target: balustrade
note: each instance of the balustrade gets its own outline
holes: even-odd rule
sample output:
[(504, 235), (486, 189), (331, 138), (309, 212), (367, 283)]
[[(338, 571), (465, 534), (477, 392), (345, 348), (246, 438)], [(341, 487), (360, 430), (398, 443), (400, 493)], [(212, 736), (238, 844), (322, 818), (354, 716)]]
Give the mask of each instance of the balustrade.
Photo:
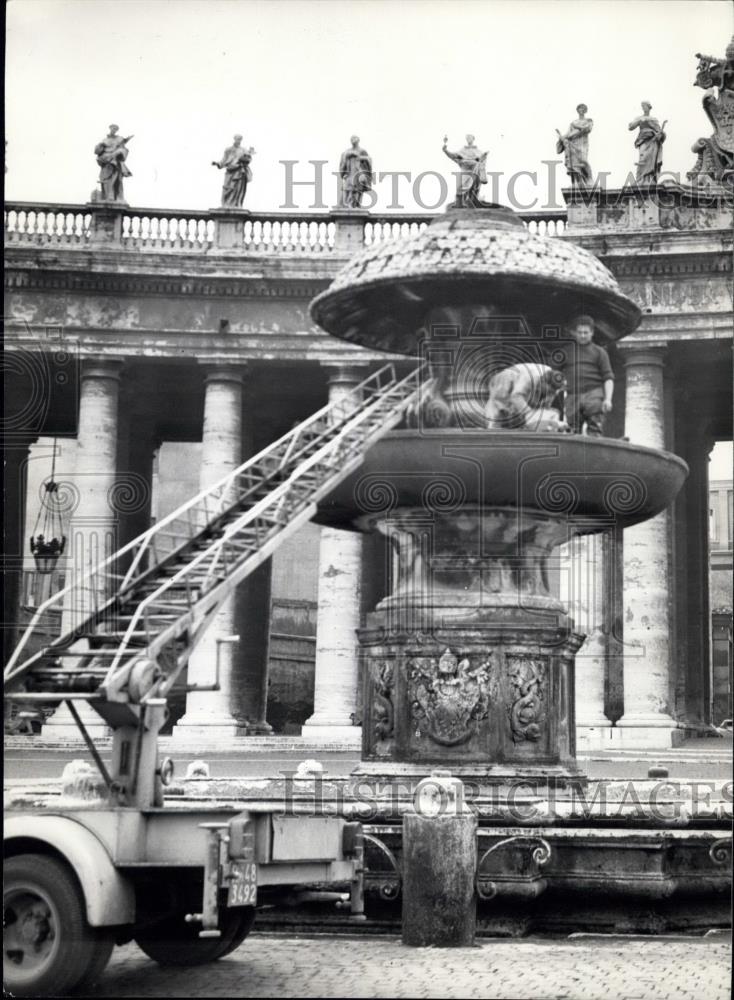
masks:
[[(25, 202), (8, 202), (5, 209), (5, 240), (8, 245), (65, 246), (105, 247), (144, 251), (181, 251), (198, 253), (224, 249), (233, 254), (293, 254), (314, 255), (345, 251), (338, 238), (339, 226), (354, 225), (352, 220), (328, 213), (231, 213), (220, 211), (134, 209), (101, 203), (84, 205)], [(417, 235), (425, 230), (434, 218), (435, 214), (394, 213), (370, 215), (362, 224), (362, 245), (368, 246)], [(519, 213), (531, 234), (543, 236), (563, 236), (566, 231), (566, 213), (562, 211)], [(226, 228), (228, 238), (221, 237)]]
[(136, 249), (189, 249), (200, 250), (205, 249), (214, 242), (215, 232), (215, 223), (207, 213), (176, 214), (141, 211), (133, 211), (123, 213), (122, 219), (121, 240), (123, 246), (130, 246)]
[(92, 213), (84, 206), (69, 204), (46, 205), (41, 203), (25, 202), (6, 203), (5, 214), (5, 243), (29, 243), (45, 245), (61, 244), (74, 245), (84, 244), (88, 241), (92, 222)]
[(379, 216), (369, 220), (365, 225), (364, 236), (364, 242), (367, 246), (396, 239), (416, 236), (427, 228), (434, 215), (398, 216), (388, 216)]
[(523, 221), (530, 233), (534, 235), (551, 237), (560, 236), (565, 233), (567, 223), (565, 211), (555, 213), (539, 213), (535, 216), (528, 212)]
[(296, 218), (288, 218), (275, 215), (254, 215), (247, 218), (244, 224), (243, 248), (248, 252), (274, 252), (315, 253), (328, 252), (334, 247), (336, 224), (326, 215), (318, 215)]

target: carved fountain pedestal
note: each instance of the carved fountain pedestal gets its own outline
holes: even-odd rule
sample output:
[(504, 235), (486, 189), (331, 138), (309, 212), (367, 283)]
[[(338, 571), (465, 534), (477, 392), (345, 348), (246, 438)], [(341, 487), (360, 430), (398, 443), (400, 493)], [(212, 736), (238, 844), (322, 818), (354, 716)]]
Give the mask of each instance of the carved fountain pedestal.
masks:
[(562, 606), (548, 591), (548, 559), (555, 545), (569, 538), (566, 521), (533, 512), (465, 506), (454, 512), (402, 507), (383, 518), (366, 519), (393, 541), (397, 566), (395, 589), (369, 617), (367, 627), (360, 632), (364, 680), (362, 774), (425, 774), (427, 766), (440, 763), (454, 774), (500, 780), (518, 775), (576, 777), (573, 703), (573, 657), (585, 637), (576, 633)]

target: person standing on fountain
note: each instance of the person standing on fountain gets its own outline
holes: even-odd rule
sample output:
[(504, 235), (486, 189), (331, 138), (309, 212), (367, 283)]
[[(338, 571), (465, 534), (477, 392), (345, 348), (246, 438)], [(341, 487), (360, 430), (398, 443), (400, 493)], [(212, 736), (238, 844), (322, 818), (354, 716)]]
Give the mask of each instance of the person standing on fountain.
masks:
[(594, 321), (590, 315), (581, 314), (576, 316), (567, 324), (566, 329), (575, 342), (575, 346), (569, 346), (560, 369), (566, 380), (567, 392), (565, 417), (572, 433), (582, 434), (585, 424), (587, 435), (602, 437), (605, 417), (611, 411), (614, 387), (614, 376), (607, 351), (598, 344), (593, 343)]

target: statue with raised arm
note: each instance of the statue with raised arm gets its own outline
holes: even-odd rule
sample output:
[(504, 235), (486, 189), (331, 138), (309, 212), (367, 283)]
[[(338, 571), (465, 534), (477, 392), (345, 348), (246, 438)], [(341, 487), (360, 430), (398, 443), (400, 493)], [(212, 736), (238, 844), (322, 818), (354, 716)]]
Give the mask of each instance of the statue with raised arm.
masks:
[(570, 124), (567, 132), (563, 135), (556, 129), (558, 138), (555, 152), (564, 154), (566, 169), (571, 179), (571, 184), (584, 188), (590, 186), (592, 179), (592, 173), (588, 158), (588, 148), (589, 134), (593, 127), (593, 121), (585, 116), (589, 108), (585, 104), (581, 104), (576, 107), (578, 118)]
[(480, 185), (487, 183), (486, 164), (487, 152), (481, 152), (475, 144), (475, 137), (471, 134), (466, 134), (466, 145), (456, 152), (451, 152), (447, 147), (448, 137), (444, 136), (442, 150), (450, 159), (458, 164), (460, 169), (456, 174), (456, 207), (482, 207), (486, 204), (479, 198)]
[(652, 107), (650, 103), (642, 101), (641, 105), (643, 114), (630, 122), (628, 128), (631, 131), (638, 128), (638, 134), (635, 140), (635, 146), (638, 151), (639, 158), (636, 164), (636, 179), (639, 183), (648, 184), (656, 183), (662, 167), (662, 146), (666, 138), (664, 129), (667, 122), (660, 126), (659, 121), (650, 114)]
[(360, 147), (360, 137), (354, 134), (350, 139), (351, 146), (340, 157), (339, 175), (341, 180), (340, 205), (345, 208), (354, 209), (360, 209), (363, 195), (372, 188), (373, 178), (371, 157), (364, 148)]
[(242, 135), (234, 135), (232, 146), (226, 148), (220, 161), (212, 161), (212, 165), (225, 170), (221, 199), (221, 207), (226, 208), (242, 209), (248, 183), (252, 180), (252, 173), (249, 165), (255, 152), (253, 147), (246, 148), (242, 146)]
[(125, 162), (128, 155), (127, 144), (134, 136), (123, 137), (118, 135), (119, 126), (111, 123), (107, 136), (95, 146), (94, 151), (97, 163), (100, 168), (99, 181), (101, 189), (101, 201), (124, 202), (123, 178), (132, 176), (131, 172)]
[(692, 145), (692, 152), (697, 153), (697, 162), (687, 176), (695, 184), (703, 182), (725, 184), (734, 183), (734, 36), (726, 49), (724, 60), (698, 53), (697, 75), (694, 85), (704, 89), (703, 108), (714, 129), (712, 137), (699, 139)]

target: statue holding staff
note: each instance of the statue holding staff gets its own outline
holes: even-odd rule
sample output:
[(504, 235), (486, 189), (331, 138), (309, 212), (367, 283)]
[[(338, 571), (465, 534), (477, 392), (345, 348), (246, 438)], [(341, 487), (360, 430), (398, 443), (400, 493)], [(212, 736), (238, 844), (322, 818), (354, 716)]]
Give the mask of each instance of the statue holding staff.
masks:
[(460, 171), (456, 173), (456, 199), (455, 206), (460, 207), (480, 207), (484, 204), (479, 197), (480, 185), (487, 183), (486, 162), (488, 152), (481, 152), (476, 145), (474, 135), (466, 134), (466, 145), (456, 152), (451, 152), (447, 147), (448, 137), (444, 136), (442, 151), (453, 161), (459, 165)]
[(372, 188), (373, 178), (371, 157), (364, 148), (360, 147), (360, 137), (354, 134), (350, 139), (351, 146), (343, 153), (340, 159), (339, 173), (341, 180), (340, 205), (345, 208), (360, 209), (363, 195)]
[(246, 148), (241, 145), (243, 137), (238, 134), (233, 137), (233, 145), (225, 149), (222, 159), (218, 161), (212, 161), (212, 165), (225, 170), (225, 174), (221, 197), (221, 207), (226, 208), (242, 208), (248, 183), (252, 180), (252, 173), (249, 165), (255, 152), (253, 147)]
[(563, 135), (557, 130), (558, 139), (555, 152), (564, 154), (566, 168), (572, 183), (580, 187), (588, 187), (592, 180), (592, 173), (588, 158), (588, 138), (593, 126), (593, 121), (585, 117), (589, 108), (584, 104), (579, 104), (576, 109), (579, 117), (571, 123), (567, 132)]
[(639, 158), (636, 165), (636, 180), (641, 183), (656, 183), (662, 167), (662, 145), (666, 139), (665, 128), (667, 121), (660, 126), (659, 121), (650, 114), (652, 105), (648, 102), (641, 102), (643, 114), (630, 122), (628, 128), (631, 131), (638, 128), (638, 134), (635, 140), (635, 146), (639, 152)]
[(94, 153), (100, 169), (99, 179), (101, 190), (101, 197), (102, 201), (124, 202), (123, 178), (133, 176), (125, 162), (128, 155), (127, 144), (134, 136), (123, 137), (118, 135), (119, 126), (111, 123), (108, 135), (94, 147)]

